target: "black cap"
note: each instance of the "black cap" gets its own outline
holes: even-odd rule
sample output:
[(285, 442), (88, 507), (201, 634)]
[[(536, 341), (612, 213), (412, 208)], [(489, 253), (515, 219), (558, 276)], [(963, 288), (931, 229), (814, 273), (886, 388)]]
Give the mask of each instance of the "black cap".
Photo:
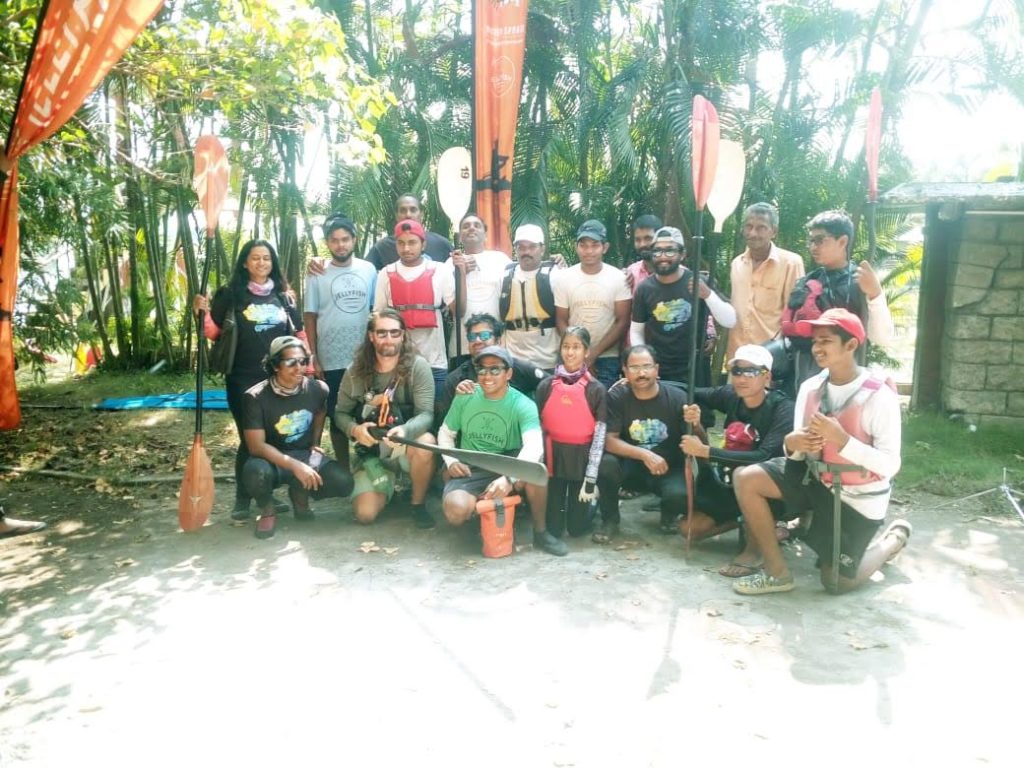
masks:
[(510, 353), (503, 347), (492, 345), (484, 348), (473, 357), (474, 364), (478, 362), (483, 358), (490, 356), (495, 357), (503, 361), (508, 368), (512, 368), (513, 363)]
[(576, 235), (577, 243), (580, 239), (587, 238), (602, 242), (607, 242), (607, 230), (604, 224), (597, 220), (592, 219), (584, 222), (579, 228)]
[(352, 220), (343, 214), (331, 214), (324, 222), (322, 228), (326, 239), (332, 231), (340, 228), (346, 230), (355, 238), (357, 234), (356, 226)]

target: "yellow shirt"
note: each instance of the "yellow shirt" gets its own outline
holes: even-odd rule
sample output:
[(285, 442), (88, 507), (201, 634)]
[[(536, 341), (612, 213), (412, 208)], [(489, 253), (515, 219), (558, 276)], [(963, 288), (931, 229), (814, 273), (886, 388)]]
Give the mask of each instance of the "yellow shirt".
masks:
[(797, 280), (805, 274), (804, 263), (800, 256), (795, 253), (779, 248), (773, 243), (767, 258), (755, 268), (748, 249), (734, 259), (731, 264), (731, 302), (737, 314), (737, 324), (730, 330), (726, 360), (730, 359), (737, 348), (743, 344), (762, 344), (774, 337), (780, 329), (782, 315), (791, 292)]

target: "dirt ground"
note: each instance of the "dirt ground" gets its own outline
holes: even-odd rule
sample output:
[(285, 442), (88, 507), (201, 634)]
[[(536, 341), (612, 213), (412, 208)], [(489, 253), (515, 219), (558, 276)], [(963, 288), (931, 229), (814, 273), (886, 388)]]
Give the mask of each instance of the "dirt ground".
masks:
[[(735, 533), (700, 545), (687, 556), (679, 540), (656, 533), (657, 513), (642, 511), (643, 499), (624, 503), (623, 537), (610, 548), (573, 540), (569, 557), (556, 558), (531, 550), (528, 525), (518, 526), (520, 546), (509, 559), (485, 560), (474, 535), (444, 526), (424, 533), (396, 511), (369, 528), (352, 523), (347, 504), (318, 503), (312, 524), (282, 517), (276, 538), (262, 542), (226, 521), (233, 488), (220, 482), (213, 524), (193, 535), (177, 530), (175, 483), (121, 486), (116, 479), (180, 472), (192, 423), (188, 412), (26, 411), (26, 428), (0, 445), (0, 464), (104, 476), (93, 485), (10, 473), (0, 476), (9, 514), (48, 521), (42, 533), (0, 541), (0, 766), (354, 765), (359, 766), (670, 766), (710, 764), (1020, 766), (1018, 691), (1024, 652), (1024, 525), (996, 495), (937, 510), (938, 498), (899, 492), (892, 511), (914, 522), (912, 545), (875, 583), (850, 596), (828, 597), (818, 583), (812, 554), (797, 543), (786, 548), (799, 585), (793, 593), (755, 598), (738, 596), (715, 570), (735, 552)], [(231, 434), (223, 418), (213, 418), (209, 433), (216, 470), (228, 470)]]

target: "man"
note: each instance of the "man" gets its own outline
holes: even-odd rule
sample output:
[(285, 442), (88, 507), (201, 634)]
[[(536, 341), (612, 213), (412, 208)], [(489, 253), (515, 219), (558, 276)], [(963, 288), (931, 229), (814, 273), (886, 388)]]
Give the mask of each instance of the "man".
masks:
[(352, 490), (352, 475), (336, 461), (326, 459), (319, 447), (326, 416), (327, 386), (323, 381), (305, 376), (309, 359), (303, 341), (293, 336), (282, 336), (272, 341), (264, 366), (268, 378), (247, 390), (243, 399), (243, 430), (249, 456), (242, 468), (242, 481), (247, 495), (256, 500), (260, 513), (256, 523), (255, 536), (262, 539), (273, 537), (276, 527), (276, 511), (271, 494), (276, 487), (287, 484), (295, 518), (300, 521), (311, 521), (315, 516), (309, 506), (309, 498), (319, 499), (348, 496)]
[(353, 510), (357, 522), (368, 524), (374, 521), (394, 494), (396, 478), (403, 472), (410, 475), (412, 512), (417, 528), (433, 528), (435, 523), (424, 503), (435, 466), (434, 455), (426, 450), (393, 442), (389, 438), (397, 436), (427, 444), (436, 442), (429, 431), (433, 423), (434, 383), (429, 365), (416, 351), (401, 314), (386, 308), (370, 316), (364, 338), (342, 380), (334, 419), (340, 431), (355, 443)]
[[(399, 260), (396, 236), (386, 236), (375, 243), (366, 255), (366, 260), (379, 270)], [(453, 246), (444, 236), (431, 232), (425, 232), (423, 254), (426, 259), (441, 262), (449, 258)], [(410, 220), (422, 223), (423, 213), (419, 199), (416, 195), (408, 193), (400, 196), (395, 202), (396, 221)]]
[[(459, 300), (461, 305), (456, 308), (458, 312), (449, 345), (450, 369), (470, 360), (464, 324), (466, 319), (475, 314), (483, 313), (496, 316), (499, 310), (499, 296), (504, 269), (512, 260), (502, 252), (485, 249), (487, 233), (485, 222), (475, 214), (468, 214), (461, 221), (459, 227), (459, 239), (461, 250), (454, 251), (449, 262), (455, 279), (459, 281)], [(458, 353), (457, 333), (461, 335), (461, 353)]]
[(422, 254), (427, 235), (421, 223), (414, 220), (402, 220), (395, 226), (395, 238), (400, 261), (384, 267), (378, 275), (374, 305), (375, 312), (390, 306), (400, 313), (413, 343), (432, 369), (435, 383), (435, 395), (441, 392), (448, 370), (448, 363), (441, 310), (446, 306), (451, 312), (454, 300), (454, 285), (450, 265), (429, 261)]
[[(510, 387), (512, 359), (507, 350), (497, 346), (487, 346), (474, 356), (479, 383), (474, 393), (456, 397), (438, 433), (438, 444), (442, 447), (454, 448), (457, 442), (462, 449), (517, 456), (523, 460), (540, 461), (543, 455), (543, 441), (538, 412), (532, 400)], [(474, 468), (445, 455), (449, 479), (444, 488), (443, 508), (447, 521), (454, 526), (461, 526), (475, 514), (478, 499), (502, 498), (512, 494), (517, 484), (516, 479)], [(546, 531), (546, 488), (525, 483), (525, 492), (530, 507), (534, 531), (533, 546), (558, 557), (568, 554), (568, 545)]]
[[(816, 318), (829, 308), (843, 308), (857, 315), (867, 330), (867, 340), (883, 346), (888, 343), (894, 334), (893, 321), (878, 276), (866, 260), (855, 268), (850, 260), (854, 230), (852, 219), (842, 211), (825, 211), (815, 216), (808, 224), (808, 246), (817, 267), (797, 281), (783, 315), (781, 331), (790, 343), (794, 359), (793, 387), (797, 387), (820, 370), (812, 354), (810, 333), (805, 322)], [(863, 363), (865, 351), (863, 347), (858, 350)]]
[[(728, 362), (731, 383), (717, 388), (698, 388), (694, 394), (695, 403), (684, 408), (684, 421), (692, 427), (693, 433), (682, 438), (681, 447), (683, 453), (698, 458), (693, 520), (680, 520), (679, 532), (695, 541), (735, 529), (741, 516), (732, 485), (724, 481), (735, 467), (749, 465), (783, 455), (783, 441), (793, 425), (793, 401), (770, 387), (773, 356), (764, 346), (743, 345)], [(702, 409), (725, 413), (724, 448), (712, 447), (701, 423)], [(782, 505), (773, 501), (773, 512), (782, 517), (784, 510)]]
[(656, 232), (662, 228), (663, 224), (659, 217), (649, 214), (638, 216), (633, 225), (632, 230), (634, 253), (634, 260), (624, 270), (629, 287), (634, 296), (638, 286), (648, 277), (654, 273), (653, 250)]
[[(487, 313), (479, 313), (468, 318), (465, 325), (469, 355), (474, 356), (487, 346), (501, 346), (502, 331), (501, 324), (497, 319)], [(477, 380), (477, 372), (476, 365), (470, 358), (447, 376), (443, 395), (436, 409), (441, 421), (447, 413), (457, 393), (471, 393)], [(540, 382), (548, 374), (527, 359), (512, 358), (512, 376), (509, 385), (523, 394), (532, 397)]]
[(784, 310), (794, 286), (805, 273), (803, 261), (798, 254), (780, 248), (773, 242), (778, 233), (779, 215), (776, 207), (766, 202), (759, 202), (748, 207), (744, 213), (742, 231), (747, 250), (733, 258), (731, 265), (731, 303), (736, 311), (737, 321), (729, 333), (727, 352), (728, 359), (733, 358), (740, 346), (751, 344), (761, 345), (778, 335)]
[[(323, 274), (307, 274), (304, 295), (304, 323), (316, 377), (325, 381), (329, 389), (326, 413), (333, 414), (336, 406), (339, 386), (345, 370), (351, 364), (354, 351), (364, 331), (375, 293), (376, 271), (368, 261), (353, 258), (357, 233), (354, 223), (344, 215), (335, 215), (326, 220), (323, 227), (327, 247), (332, 257)], [(336, 459), (345, 467), (349, 467), (349, 443), (331, 419), (329, 428)]]
[(631, 294), (622, 271), (602, 261), (609, 247), (606, 227), (598, 220), (587, 220), (578, 228), (576, 239), (576, 252), (580, 263), (555, 274), (554, 295), (556, 310), (556, 323), (560, 337), (571, 324), (585, 327), (590, 334), (592, 343), (585, 362), (593, 375), (608, 388), (619, 378), (618, 346), (628, 327), (631, 302)]
[(689, 365), (693, 334), (693, 322), (698, 322), (702, 328), (706, 326), (709, 308), (717, 323), (731, 328), (735, 321), (735, 313), (731, 305), (722, 299), (701, 280), (697, 280), (698, 294), (703, 303), (696, 314), (694, 310), (694, 273), (681, 265), (685, 252), (685, 242), (680, 231), (672, 227), (663, 227), (657, 232), (653, 250), (654, 275), (644, 280), (638, 288), (633, 301), (630, 339), (631, 345), (647, 344), (655, 350), (659, 361), (660, 374), (664, 380), (690, 383)]
[(557, 363), (560, 337), (556, 329), (556, 310), (552, 285), (553, 271), (561, 267), (553, 261), (545, 260), (545, 238), (541, 228), (533, 224), (525, 224), (516, 229), (513, 243), (517, 261), (505, 267), (499, 298), (499, 317), (505, 325), (504, 344), (515, 359), (530, 360), (538, 367), (551, 373)]
[(900, 470), (901, 414), (896, 392), (857, 364), (856, 353), (867, 337), (861, 319), (844, 308), (832, 308), (800, 330), (812, 339), (812, 353), (822, 371), (801, 385), (795, 408), (795, 428), (784, 439), (786, 457), (736, 470), (734, 477), (736, 494), (749, 535), (747, 547), (734, 563), (757, 571), (734, 582), (734, 591), (752, 595), (793, 590), (795, 584), (776, 539), (769, 499), (784, 499), (788, 510), (796, 515), (811, 511), (813, 516), (803, 541), (817, 553), (822, 583), (831, 591), (835, 580), (831, 565), (833, 554), (833, 498), (831, 470), (842, 471), (842, 500), (838, 592), (846, 592), (862, 584), (906, 545), (912, 530), (909, 523), (897, 519), (871, 544), (886, 515), (893, 476)]
[(683, 469), (683, 455), (679, 447), (685, 428), (683, 417), (686, 395), (680, 388), (660, 384), (658, 360), (653, 349), (645, 344), (630, 347), (623, 356), (623, 370), (628, 384), (617, 384), (608, 391), (608, 417), (605, 451), (619, 460), (601, 468), (598, 483), (602, 522), (594, 537), (595, 542), (605, 543), (619, 531), (618, 499), (618, 489), (655, 493), (660, 499), (660, 531), (671, 535), (677, 532), (676, 520), (685, 508), (686, 490)]

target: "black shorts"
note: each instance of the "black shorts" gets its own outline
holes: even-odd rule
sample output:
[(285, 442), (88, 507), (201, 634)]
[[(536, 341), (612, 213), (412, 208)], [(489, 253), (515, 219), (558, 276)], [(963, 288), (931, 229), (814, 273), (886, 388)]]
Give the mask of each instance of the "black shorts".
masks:
[[(705, 461), (700, 461), (695, 498), (695, 508), (711, 517), (719, 525), (742, 521), (742, 513), (735, 495), (735, 490), (731, 482), (725, 482), (722, 467), (712, 465)], [(782, 500), (769, 499), (768, 503), (774, 518), (778, 520), (787, 519), (785, 505)]]
[[(823, 563), (831, 563), (833, 552), (833, 515), (835, 499), (831, 489), (816, 479), (807, 477), (807, 463), (802, 461), (785, 460), (784, 470), (779, 483), (777, 463), (769, 472), (782, 491), (788, 512), (796, 516), (812, 511), (811, 525), (801, 539), (819, 556), (818, 567)], [(883, 521), (866, 518), (846, 503), (841, 503), (840, 574), (849, 579), (855, 579), (863, 555)], [(766, 462), (764, 466), (774, 462)]]

